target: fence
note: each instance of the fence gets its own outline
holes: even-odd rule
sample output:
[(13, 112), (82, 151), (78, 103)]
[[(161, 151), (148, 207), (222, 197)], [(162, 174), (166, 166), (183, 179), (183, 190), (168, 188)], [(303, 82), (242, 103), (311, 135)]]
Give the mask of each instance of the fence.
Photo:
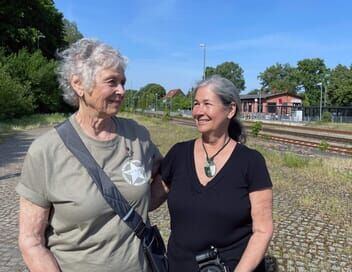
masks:
[[(330, 106), (321, 108), (321, 115), (320, 112), (320, 107), (318, 106), (311, 107), (293, 106), (284, 106), (268, 105), (264, 106), (261, 112), (245, 112), (241, 114), (244, 119), (275, 120), (279, 121), (298, 122), (302, 122), (318, 121), (322, 119), (333, 122), (352, 123), (352, 107), (334, 107)], [(330, 114), (325, 114), (328, 112)]]

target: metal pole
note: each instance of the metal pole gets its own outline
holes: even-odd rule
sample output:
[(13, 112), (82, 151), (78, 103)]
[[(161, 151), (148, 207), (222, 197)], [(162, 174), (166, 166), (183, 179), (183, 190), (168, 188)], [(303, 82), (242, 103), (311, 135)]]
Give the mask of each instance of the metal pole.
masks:
[(155, 111), (157, 111), (157, 94), (155, 92)]
[(322, 83), (320, 83), (320, 122), (322, 119)]
[(261, 89), (259, 89), (259, 112), (261, 113), (262, 112), (261, 103)]
[(191, 89), (190, 97), (191, 95), (191, 112), (193, 109), (193, 86)]
[(327, 97), (327, 84), (325, 84), (324, 89), (324, 107), (326, 107)]
[(41, 34), (39, 34), (37, 38), (37, 49), (39, 49), (39, 40), (42, 38), (46, 38), (46, 36)]
[(200, 46), (201, 47), (203, 48), (203, 78), (202, 78), (204, 81), (205, 77), (206, 63), (206, 45), (205, 43), (201, 43)]

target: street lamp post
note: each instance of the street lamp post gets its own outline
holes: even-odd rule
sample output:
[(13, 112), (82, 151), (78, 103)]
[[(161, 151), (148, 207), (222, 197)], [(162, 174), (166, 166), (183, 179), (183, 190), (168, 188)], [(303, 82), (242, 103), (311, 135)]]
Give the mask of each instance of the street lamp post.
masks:
[(206, 45), (205, 43), (201, 43), (200, 46), (202, 49), (203, 47), (203, 81), (205, 78), (206, 62)]
[(155, 113), (157, 110), (157, 96), (158, 96), (156, 92), (155, 94)]
[(42, 38), (46, 38), (46, 36), (42, 34), (39, 34), (37, 38), (37, 47), (39, 50), (39, 40)]
[(263, 112), (262, 111), (261, 104), (261, 89), (259, 89), (259, 113)]
[(322, 118), (322, 97), (323, 87), (323, 83), (321, 82), (316, 85), (319, 86), (320, 86), (320, 100), (319, 115), (319, 119), (321, 122)]

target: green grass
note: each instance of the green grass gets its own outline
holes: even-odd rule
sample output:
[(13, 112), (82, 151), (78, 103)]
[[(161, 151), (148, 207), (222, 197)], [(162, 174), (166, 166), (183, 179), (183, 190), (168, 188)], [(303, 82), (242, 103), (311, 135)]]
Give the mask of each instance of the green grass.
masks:
[(1, 143), (1, 138), (9, 135), (12, 133), (23, 130), (26, 130), (38, 127), (52, 125), (60, 122), (67, 118), (67, 115), (59, 113), (54, 113), (52, 114), (38, 114), (27, 116), (17, 119), (15, 119), (0, 121), (0, 141)]
[[(344, 222), (346, 218), (350, 218), (351, 202), (349, 198), (352, 194), (352, 158), (310, 157), (296, 154), (292, 152), (283, 152), (274, 150), (261, 145), (249, 139), (248, 146), (256, 149), (262, 153), (266, 160), (272, 179), (274, 188), (274, 192), (287, 194), (294, 201), (296, 206), (303, 209), (308, 209), (325, 216), (326, 215), (337, 222)], [(150, 118), (139, 115), (123, 114), (123, 115), (134, 119), (146, 126), (151, 133), (152, 139), (160, 149), (164, 155), (174, 143), (198, 137), (198, 133), (194, 128), (178, 126), (157, 118)]]
[(195, 128), (187, 127), (182, 127), (161, 119), (159, 118), (148, 117), (124, 112), (118, 115), (120, 116), (133, 119), (147, 127), (151, 135), (152, 140), (158, 147), (161, 152), (164, 156), (167, 152), (175, 143), (192, 139), (196, 138), (200, 135)]
[(308, 165), (309, 161), (306, 157), (300, 156), (293, 153), (291, 153), (286, 152), (283, 156), (283, 161), (284, 165), (290, 168), (300, 168), (304, 167)]
[[(328, 215), (337, 222), (346, 220), (346, 218), (351, 218), (350, 213), (352, 208), (350, 198), (352, 194), (352, 158), (324, 158), (310, 157), (298, 155), (291, 152), (281, 152), (268, 148), (249, 140), (247, 145), (256, 149), (262, 153), (266, 160), (272, 179), (274, 187), (274, 192), (283, 192), (286, 194), (292, 195), (296, 205), (301, 208), (310, 209), (317, 213)], [(163, 155), (176, 143), (199, 137), (199, 134), (195, 128), (179, 126), (159, 118), (154, 118), (128, 113), (120, 113), (119, 116), (134, 119), (148, 128), (150, 132), (152, 140), (156, 144)], [(35, 115), (15, 120), (0, 123), (0, 137), (21, 130), (58, 123), (68, 117), (62, 114), (49, 114), (47, 115)]]
[(344, 123), (320, 122), (310, 122), (305, 124), (306, 127), (310, 127), (323, 128), (341, 130), (352, 131), (352, 123)]

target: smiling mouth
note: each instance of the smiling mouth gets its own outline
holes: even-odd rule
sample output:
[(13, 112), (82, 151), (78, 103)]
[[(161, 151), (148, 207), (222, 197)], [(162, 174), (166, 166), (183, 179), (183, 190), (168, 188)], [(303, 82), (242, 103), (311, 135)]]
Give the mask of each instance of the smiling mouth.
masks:
[(197, 122), (199, 124), (203, 124), (208, 122), (211, 120), (198, 119)]
[(119, 104), (123, 101), (119, 100), (109, 100), (109, 103), (115, 104)]

